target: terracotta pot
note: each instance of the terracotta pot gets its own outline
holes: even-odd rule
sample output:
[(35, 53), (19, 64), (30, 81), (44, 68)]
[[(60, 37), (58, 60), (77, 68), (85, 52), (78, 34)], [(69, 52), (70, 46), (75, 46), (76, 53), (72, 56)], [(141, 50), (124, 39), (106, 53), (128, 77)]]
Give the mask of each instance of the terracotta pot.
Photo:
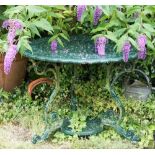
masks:
[(4, 55), (0, 54), (0, 88), (2, 88), (6, 91), (12, 91), (15, 87), (20, 85), (24, 79), (25, 78), (27, 62), (27, 58), (23, 57), (22, 58), (20, 54), (17, 54), (15, 59), (13, 63), (12, 64), (11, 70), (9, 74), (7, 75), (5, 75), (4, 70)]

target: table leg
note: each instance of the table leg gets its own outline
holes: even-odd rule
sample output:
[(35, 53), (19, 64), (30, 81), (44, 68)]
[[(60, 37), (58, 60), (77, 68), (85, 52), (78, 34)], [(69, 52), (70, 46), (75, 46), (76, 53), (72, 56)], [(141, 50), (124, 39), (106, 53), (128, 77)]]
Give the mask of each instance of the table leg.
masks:
[(50, 135), (55, 133), (56, 131), (60, 129), (63, 123), (63, 119), (59, 118), (56, 112), (53, 112), (49, 113), (49, 109), (50, 103), (51, 105), (54, 101), (54, 100), (58, 93), (60, 88), (60, 85), (59, 68), (56, 64), (55, 67), (54, 65), (55, 69), (49, 68), (51, 69), (47, 69), (47, 72), (51, 72), (53, 73), (55, 78), (54, 82), (55, 84), (55, 88), (52, 92), (48, 101), (45, 106), (45, 122), (46, 124), (45, 129), (42, 135), (41, 136), (37, 135), (33, 136), (32, 141), (33, 144), (35, 144), (35, 143), (43, 141), (49, 138)]
[[(107, 73), (106, 82), (106, 86), (105, 86), (110, 93), (120, 111), (119, 115), (114, 111), (110, 109), (109, 110), (105, 112), (101, 112), (97, 117), (93, 119), (91, 118), (86, 120), (86, 127), (82, 129), (83, 130), (77, 133), (74, 133), (70, 127), (69, 128), (70, 122), (69, 118), (65, 120), (61, 129), (64, 133), (68, 135), (72, 135), (76, 134), (79, 136), (88, 136), (100, 133), (101, 132), (105, 129), (105, 126), (108, 126), (113, 128), (117, 131), (116, 132), (128, 139), (135, 142), (135, 141), (139, 141), (139, 137), (135, 135), (132, 131), (127, 131), (120, 126), (120, 124), (123, 119), (125, 112), (124, 106), (120, 99), (117, 95), (113, 87), (114, 82), (117, 80), (117, 76), (115, 79), (112, 83), (113, 84), (110, 84), (110, 80), (112, 75), (112, 69), (113, 65), (112, 63), (107, 65)], [(77, 109), (77, 103), (73, 102), (73, 107), (75, 107), (75, 105)], [(72, 94), (73, 96), (71, 97), (74, 97), (74, 94)], [(72, 87), (73, 89), (74, 92), (74, 87)], [(75, 83), (71, 84), (73, 85)], [(75, 74), (74, 75), (75, 77)]]
[[(122, 74), (126, 73), (126, 71), (119, 74), (115, 77), (111, 84), (110, 83), (111, 76), (112, 74), (111, 72), (113, 65), (111, 64), (107, 66), (107, 68), (106, 87), (109, 91), (116, 104), (120, 111), (119, 115), (111, 109), (106, 112), (102, 113), (100, 113), (97, 117), (93, 119), (91, 118), (87, 119), (87, 124), (86, 128), (82, 129), (82, 131), (75, 134), (69, 126), (70, 125), (70, 121), (68, 118), (64, 119), (59, 118), (56, 112), (49, 113), (49, 106), (54, 100), (60, 88), (59, 83), (60, 83), (59, 74), (59, 67), (55, 65), (55, 69), (48, 69), (47, 72), (51, 72), (54, 74), (55, 80), (55, 88), (50, 97), (48, 102), (46, 103), (45, 110), (45, 118), (46, 126), (42, 136), (36, 135), (33, 137), (32, 141), (34, 144), (40, 141), (40, 142), (45, 140), (48, 139), (51, 134), (55, 133), (59, 129), (63, 132), (68, 135), (72, 135), (76, 134), (79, 136), (86, 136), (93, 135), (99, 133), (103, 131), (105, 126), (108, 126), (114, 128), (119, 134), (132, 141), (140, 141), (139, 137), (135, 135), (132, 131), (127, 131), (120, 126), (120, 124), (123, 119), (125, 112), (123, 104), (120, 99), (117, 95), (113, 87), (115, 82)], [(73, 74), (71, 90), (71, 109), (75, 111), (77, 108), (77, 99), (74, 93), (74, 84), (76, 76), (75, 73), (75, 68), (74, 66)]]
[(103, 114), (101, 118), (103, 125), (107, 125), (113, 127), (119, 134), (132, 141), (136, 141), (134, 142), (140, 141), (140, 139), (136, 134), (135, 136), (134, 132), (127, 130), (129, 131), (127, 131), (120, 126), (121, 121), (123, 120), (123, 116), (125, 115), (125, 110), (123, 104), (120, 99), (116, 93), (114, 89), (114, 85), (115, 83), (118, 79), (119, 78), (126, 73), (131, 73), (135, 71), (137, 71), (137, 72), (142, 74), (147, 80), (148, 84), (149, 82), (149, 80), (143, 72), (137, 69), (128, 70), (130, 69), (123, 71), (118, 74), (113, 80), (110, 86), (110, 91), (111, 95), (118, 107), (120, 112), (119, 116), (118, 117), (116, 113), (115, 115), (113, 111), (109, 111), (109, 113), (107, 110), (107, 113)]
[(76, 111), (77, 109), (78, 103), (77, 98), (75, 94), (75, 86), (74, 85), (76, 81), (77, 76), (76, 78), (76, 70), (75, 65), (73, 65), (73, 69), (71, 69), (71, 77), (72, 75), (71, 84), (71, 89), (70, 87), (71, 91), (70, 89), (71, 97), (71, 109), (72, 111)]

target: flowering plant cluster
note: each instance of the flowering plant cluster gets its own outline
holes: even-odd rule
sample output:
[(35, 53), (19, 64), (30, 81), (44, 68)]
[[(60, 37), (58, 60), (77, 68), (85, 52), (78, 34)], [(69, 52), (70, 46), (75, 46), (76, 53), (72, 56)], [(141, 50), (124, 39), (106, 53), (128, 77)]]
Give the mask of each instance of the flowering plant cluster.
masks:
[[(3, 22), (3, 27), (8, 29), (7, 41), (8, 47), (6, 51), (11, 51), (15, 54), (14, 50), (22, 52), (26, 49), (32, 50), (29, 41), (30, 38), (39, 37), (43, 34), (44, 35), (50, 35), (52, 36), (49, 40), (51, 52), (56, 54), (58, 45), (64, 46), (62, 38), (69, 41), (69, 35), (73, 33), (79, 34), (89, 35), (94, 41), (94, 46), (97, 54), (103, 57), (106, 53), (105, 48), (108, 40), (115, 43), (115, 48), (117, 52), (122, 52), (124, 62), (128, 62), (129, 55), (132, 48), (136, 48), (138, 52), (138, 59), (144, 60), (148, 54), (147, 54), (149, 50), (149, 55), (153, 55), (154, 50), (155, 46), (155, 29), (154, 27), (155, 23), (154, 19), (155, 11), (155, 6), (93, 6), (80, 5), (76, 6), (13, 6), (8, 8), (4, 13), (5, 17), (11, 19), (15, 19), (9, 21), (20, 21), (24, 24), (22, 26), (18, 23), (14, 22), (15, 26), (12, 27), (12, 25), (8, 26), (8, 21)], [(14, 33), (20, 29), (24, 30), (19, 34)], [(18, 38), (18, 42), (15, 38), (17, 34)], [(8, 73), (10, 69), (6, 69), (6, 73)], [(9, 61), (12, 62), (13, 58)]]
[(8, 74), (10, 72), (11, 66), (12, 63), (15, 58), (15, 57), (17, 53), (17, 45), (15, 37), (16, 37), (16, 32), (17, 30), (21, 30), (23, 28), (22, 24), (19, 21), (15, 20), (10, 20), (12, 19), (4, 21), (2, 27), (7, 29), (8, 30), (7, 41), (8, 45), (8, 49), (5, 56), (4, 61), (4, 70), (5, 74)]
[[(144, 60), (146, 57), (147, 52), (146, 47), (147, 40), (150, 47), (153, 49), (153, 44), (151, 44), (151, 40), (150, 39), (152, 30), (155, 33), (154, 29), (150, 30), (151, 29), (147, 30), (146, 31), (147, 27), (151, 27), (150, 24), (146, 23), (142, 23), (143, 19), (143, 14), (142, 9), (144, 9), (145, 8), (139, 6), (139, 12), (134, 12), (131, 14), (127, 15), (128, 18), (125, 17), (127, 13), (126, 11), (132, 11), (132, 8), (126, 6), (123, 8), (115, 6), (95, 6), (77, 5), (79, 6), (75, 6), (75, 11), (76, 17), (77, 22), (83, 26), (89, 22), (90, 26), (89, 27), (90, 29), (89, 36), (92, 32), (93, 36), (93, 39), (95, 39), (95, 48), (98, 55), (102, 56), (106, 54), (105, 49), (106, 43), (108, 39), (112, 40), (116, 43), (117, 51), (122, 52), (123, 54), (123, 58), (124, 62), (128, 62), (128, 60), (132, 46), (136, 48), (137, 48), (138, 54), (138, 59), (140, 59)], [(56, 52), (57, 39), (55, 37), (52, 43), (51, 41), (51, 50), (55, 52)], [(88, 17), (92, 16), (92, 19)]]

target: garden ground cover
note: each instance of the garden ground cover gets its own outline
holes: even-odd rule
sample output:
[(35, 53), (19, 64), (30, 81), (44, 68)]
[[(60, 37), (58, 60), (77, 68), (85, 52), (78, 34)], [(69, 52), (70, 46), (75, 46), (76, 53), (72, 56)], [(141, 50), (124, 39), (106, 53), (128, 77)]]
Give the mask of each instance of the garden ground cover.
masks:
[[(124, 128), (132, 130), (141, 137), (141, 141), (139, 143), (135, 144), (119, 136), (113, 129), (109, 128), (96, 136), (92, 136), (88, 139), (80, 139), (76, 136), (73, 137), (64, 135), (63, 133), (58, 132), (54, 135), (47, 141), (35, 145), (31, 143), (31, 138), (35, 133), (40, 134), (44, 131), (43, 112), (43, 108), (46, 100), (47, 101), (50, 94), (48, 90), (49, 90), (49, 86), (45, 85), (40, 86), (35, 90), (33, 95), (33, 99), (29, 97), (27, 93), (27, 89), (29, 81), (37, 78), (33, 71), (28, 71), (26, 82), (23, 83), (21, 87), (17, 88), (11, 93), (4, 92), (2, 89), (0, 92), (1, 96), (0, 107), (0, 148), (153, 148), (153, 132), (155, 129), (155, 98), (153, 94), (146, 102), (140, 102), (136, 101), (126, 100), (123, 95), (120, 96), (125, 106), (126, 112), (126, 116), (121, 124)], [(79, 104), (78, 109), (75, 113), (70, 110), (70, 93), (69, 89), (71, 77), (67, 72), (71, 69), (67, 66), (64, 66), (61, 70), (61, 90), (58, 95), (54, 103), (51, 107), (52, 111), (56, 111), (59, 115), (63, 117), (67, 115), (72, 115), (72, 128), (77, 131), (77, 126), (81, 128), (85, 125), (85, 120), (87, 115), (91, 115), (93, 117), (97, 116), (100, 111), (104, 111), (112, 107), (115, 111), (119, 112), (114, 102), (111, 98), (109, 94), (103, 86), (105, 85), (104, 70), (101, 70), (101, 66), (95, 65), (88, 68), (82, 67), (77, 68), (78, 73), (83, 76), (80, 76), (79, 82), (75, 83), (75, 94), (77, 95)], [(122, 94), (120, 87), (116, 90), (121, 94)], [(92, 110), (90, 112), (90, 106)]]

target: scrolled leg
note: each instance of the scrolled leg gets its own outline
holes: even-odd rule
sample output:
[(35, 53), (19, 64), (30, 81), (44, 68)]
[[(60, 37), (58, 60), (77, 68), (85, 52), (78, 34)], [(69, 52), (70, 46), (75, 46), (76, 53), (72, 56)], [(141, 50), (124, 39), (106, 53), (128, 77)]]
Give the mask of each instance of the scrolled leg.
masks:
[(45, 83), (49, 84), (50, 85), (55, 84), (55, 86), (54, 90), (52, 90), (51, 94), (48, 101), (45, 106), (45, 120), (46, 126), (44, 131), (42, 135), (41, 136), (37, 135), (33, 136), (32, 141), (33, 144), (43, 141), (49, 138), (50, 135), (55, 133), (58, 129), (60, 129), (63, 123), (63, 119), (62, 119), (58, 117), (56, 112), (49, 113), (49, 107), (54, 101), (60, 89), (59, 82), (60, 82), (59, 75), (59, 68), (56, 64), (54, 67), (54, 69), (52, 68), (47, 69), (46, 73), (47, 72), (50, 72), (54, 74), (54, 80), (52, 80), (48, 78), (40, 78), (30, 83), (28, 87), (28, 91), (29, 95), (31, 95), (34, 88), (40, 84)]
[(119, 134), (130, 140), (135, 142), (140, 141), (140, 138), (136, 135), (135, 135), (133, 131), (129, 131), (129, 130), (127, 131), (124, 129), (119, 125), (122, 120), (125, 113), (125, 110), (123, 105), (120, 99), (116, 93), (114, 89), (114, 85), (117, 80), (123, 75), (127, 73), (131, 73), (136, 72), (144, 76), (146, 80), (148, 85), (150, 88), (151, 90), (151, 86), (149, 80), (149, 79), (145, 74), (144, 72), (138, 69), (128, 69), (126, 70), (121, 72), (115, 77), (110, 86), (110, 91), (111, 95), (116, 103), (120, 111), (119, 119), (118, 119), (119, 121), (115, 123), (109, 123), (109, 126), (113, 127)]

